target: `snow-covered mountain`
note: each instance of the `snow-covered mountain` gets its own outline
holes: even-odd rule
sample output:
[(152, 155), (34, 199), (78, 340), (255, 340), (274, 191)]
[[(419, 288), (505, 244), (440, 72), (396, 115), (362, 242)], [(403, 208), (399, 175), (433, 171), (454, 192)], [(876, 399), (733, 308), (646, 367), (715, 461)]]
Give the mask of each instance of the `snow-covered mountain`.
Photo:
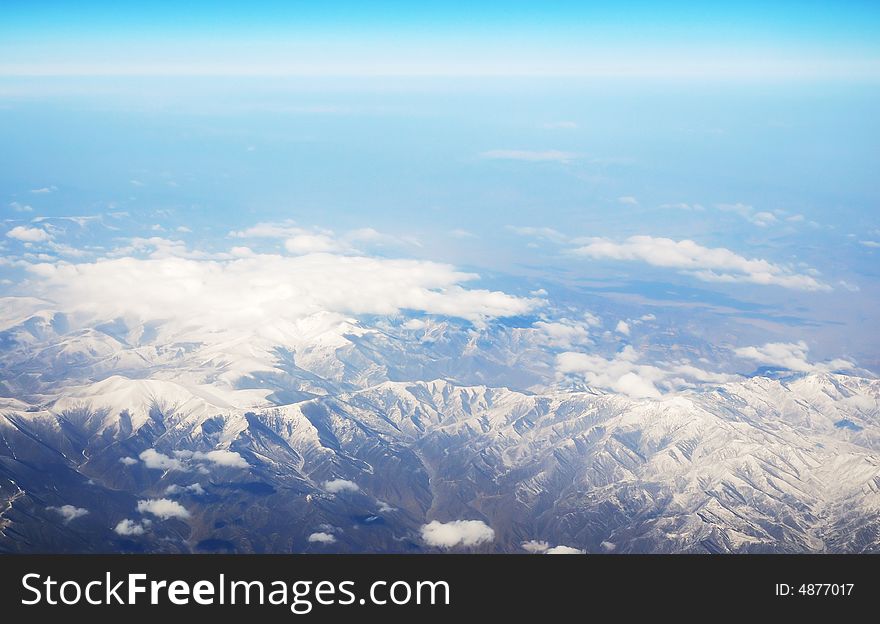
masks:
[(6, 300), (0, 323), (0, 551), (52, 551), (419, 552), (445, 545), (425, 537), (430, 522), (478, 521), (492, 529), (467, 549), (520, 553), (561, 545), (588, 552), (874, 552), (880, 548), (880, 380), (825, 372), (711, 380), (656, 397), (638, 398), (564, 380), (554, 370), (555, 353), (532, 327), (496, 326), (480, 330), (439, 317), (354, 319), (326, 312), (237, 334), (118, 319), (83, 326), (40, 300)]

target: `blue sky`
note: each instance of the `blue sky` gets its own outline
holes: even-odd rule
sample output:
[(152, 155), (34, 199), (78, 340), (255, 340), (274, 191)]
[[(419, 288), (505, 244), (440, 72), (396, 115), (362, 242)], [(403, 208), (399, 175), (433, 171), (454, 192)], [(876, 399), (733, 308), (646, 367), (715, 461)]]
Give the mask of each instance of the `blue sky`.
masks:
[[(131, 4), (6, 2), (0, 8), (0, 207), (3, 219), (0, 294), (29, 294), (35, 263), (85, 263), (121, 253), (149, 254), (148, 247), (132, 248), (132, 240), (176, 240), (193, 253), (220, 253), (242, 242), (229, 234), (263, 222), (307, 229), (374, 256), (440, 260), (479, 273), (483, 283), (520, 295), (546, 289), (559, 315), (569, 307), (620, 316), (663, 315), (683, 345), (705, 341), (742, 347), (772, 341), (807, 341), (816, 357), (846, 357), (880, 371), (880, 336), (864, 330), (879, 323), (880, 127), (876, 113), (880, 91), (880, 10), (876, 3), (671, 3), (624, 3), (612, 9), (584, 3), (443, 3), (442, 7), (395, 3), (186, 3)], [(247, 240), (256, 252), (284, 250), (283, 239)], [(645, 335), (645, 350), (666, 339)], [(351, 233), (367, 228), (382, 234), (371, 238)], [(734, 254), (718, 261), (719, 248)]]
[(873, 2), (775, 2), (771, 3), (643, 2), (600, 3), (552, 2), (450, 2), (434, 4), (397, 2), (173, 2), (131, 3), (95, 2), (7, 2), (0, 9), (0, 72), (148, 73), (243, 73), (254, 72), (370, 74), (548, 73), (602, 75), (624, 71), (641, 75), (780, 75), (795, 68), (808, 74), (878, 76), (880, 10)]
[(646, 33), (662, 34), (667, 42), (688, 32), (690, 39), (712, 36), (737, 44), (747, 34), (785, 40), (808, 39), (870, 43), (876, 47), (872, 32), (878, 22), (878, 7), (870, 1), (854, 2), (781, 1), (770, 3), (751, 1), (736, 3), (693, 1), (652, 2), (648, 0), (611, 3), (549, 0), (545, 2), (510, 0), (502, 2), (464, 2), (454, 0), (442, 3), (329, 1), (317, 2), (289, 0), (237, 2), (196, 0), (184, 3), (162, 0), (149, 3), (83, 0), (77, 3), (44, 0), (39, 2), (9, 2), (4, 4), (4, 28), (24, 35), (74, 33), (113, 36), (109, 29), (119, 28), (129, 33), (156, 34), (161, 32), (194, 33), (230, 32), (239, 34), (300, 33), (314, 29), (324, 33), (402, 34), (401, 29), (439, 33), (476, 32), (487, 34), (504, 31), (524, 33), (533, 39), (567, 33), (606, 33), (610, 36), (628, 32), (636, 36)]

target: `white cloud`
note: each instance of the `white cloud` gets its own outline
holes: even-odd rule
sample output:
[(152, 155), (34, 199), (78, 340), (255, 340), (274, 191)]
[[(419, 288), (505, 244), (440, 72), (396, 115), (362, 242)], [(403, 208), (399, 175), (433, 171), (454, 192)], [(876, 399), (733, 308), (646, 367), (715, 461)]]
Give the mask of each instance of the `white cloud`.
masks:
[(303, 228), (296, 226), (294, 221), (287, 220), (280, 222), (262, 222), (243, 230), (230, 232), (229, 235), (235, 238), (288, 238), (306, 232)]
[(33, 211), (32, 206), (15, 201), (9, 203), (10, 208), (17, 212), (29, 212)]
[(178, 460), (158, 452), (154, 449), (148, 449), (140, 453), (139, 457), (149, 469), (170, 470), (182, 471), (186, 469), (183, 463)]
[[(207, 452), (195, 451), (197, 452), (179, 450), (174, 452), (174, 457), (167, 456), (153, 449), (146, 449), (139, 456), (147, 468), (170, 471), (186, 471), (190, 469), (191, 462), (205, 462), (224, 467), (239, 468), (248, 468), (249, 464), (239, 453), (224, 449), (218, 449)], [(136, 462), (130, 458), (124, 458), (120, 460), (128, 466)]]
[(550, 547), (548, 542), (544, 541), (532, 540), (522, 542), (521, 547), (526, 551), (532, 553), (543, 553), (547, 551)]
[(427, 327), (427, 323), (423, 320), (414, 318), (407, 321), (401, 325), (402, 328), (408, 330), (413, 331), (417, 331), (423, 329)]
[(135, 465), (139, 463), (138, 460), (132, 457), (123, 457), (119, 459), (119, 462), (127, 466)]
[(382, 233), (375, 229), (370, 227), (366, 227), (349, 231), (344, 234), (345, 241), (360, 241), (370, 243), (377, 243), (400, 242), (396, 237)]
[(314, 532), (308, 536), (308, 542), (312, 543), (329, 544), (335, 543), (337, 540), (335, 536), (329, 533), (323, 532)]
[(42, 242), (51, 240), (52, 236), (45, 230), (41, 228), (31, 228), (23, 226), (16, 226), (6, 233), (6, 236), (24, 242)]
[(178, 226), (176, 229), (177, 232), (184, 233), (190, 233), (192, 232), (191, 228), (190, 228), (186, 226)]
[(608, 541), (602, 541), (600, 545), (606, 552), (611, 552), (615, 550), (617, 545), (613, 543)]
[(554, 150), (507, 150), (500, 149), (482, 152), (481, 157), (486, 159), (511, 160), (533, 162), (553, 162), (566, 163), (579, 157), (577, 153)]
[(157, 499), (141, 500), (137, 502), (137, 510), (141, 513), (148, 513), (156, 516), (161, 519), (178, 518), (184, 519), (190, 517), (190, 513), (181, 504), (166, 498)]
[(740, 203), (734, 204), (719, 204), (718, 208), (725, 212), (731, 212), (736, 214), (753, 224), (760, 227), (765, 227), (775, 224), (779, 222), (778, 218), (773, 213), (765, 211), (755, 211), (752, 206)]
[(519, 315), (528, 312), (543, 304), (541, 300), (516, 297), (502, 292), (464, 288), (461, 283), (478, 278), (475, 274), (457, 271), (450, 265), (426, 261), (318, 254), (293, 257), (264, 254), (225, 260), (179, 257), (181, 250), (173, 247), (160, 256), (145, 259), (129, 257), (102, 259), (92, 263), (46, 263), (29, 265), (34, 293), (57, 304), (63, 311), (101, 320), (120, 317), (172, 321), (189, 325), (196, 318), (202, 329), (219, 331), (250, 330), (267, 322), (292, 321), (324, 311), (348, 315), (371, 314), (391, 315), (405, 309), (457, 317), (480, 323), (490, 318)]
[(64, 518), (64, 522), (68, 523), (77, 518), (87, 515), (90, 512), (86, 509), (67, 504), (60, 507), (48, 507), (48, 509), (57, 512)]
[(47, 248), (53, 251), (57, 254), (77, 258), (83, 257), (89, 255), (86, 251), (64, 244), (52, 242), (47, 242)]
[(651, 380), (642, 376), (635, 372), (630, 371), (625, 373), (619, 377), (612, 387), (624, 394), (634, 397), (654, 397), (659, 396), (659, 392)]
[(230, 255), (237, 258), (254, 256), (255, 254), (251, 248), (244, 246), (233, 246), (230, 250)]
[(351, 253), (359, 253), (353, 246), (356, 242), (363, 246), (383, 248), (390, 247), (406, 248), (411, 247), (421, 248), (423, 246), (420, 240), (414, 236), (410, 235), (399, 236), (380, 232), (373, 228), (367, 227), (348, 231), (340, 236), (337, 243), (343, 251), (347, 251)]
[(132, 536), (143, 535), (151, 524), (150, 520), (146, 519), (139, 523), (130, 519), (122, 519), (113, 530), (118, 534), (124, 536)]
[(626, 205), (637, 206), (639, 203), (636, 197), (630, 196), (622, 196), (617, 198), (617, 202), (621, 204)]
[(326, 481), (323, 484), (324, 489), (329, 492), (335, 494), (343, 492), (356, 492), (360, 489), (358, 485), (351, 481), (343, 479), (336, 479), (332, 480)]
[(179, 494), (188, 492), (198, 496), (204, 495), (206, 492), (200, 483), (196, 483), (188, 486), (181, 486), (174, 484), (171, 485), (166, 488), (165, 493), (169, 495)]
[(193, 455), (194, 459), (200, 460), (204, 459), (219, 466), (238, 468), (249, 468), (248, 462), (237, 452), (224, 449), (219, 449), (203, 453), (198, 452)]
[(53, 185), (54, 186), (43, 187), (31, 190), (30, 192), (33, 194), (48, 194), (53, 192), (57, 190), (57, 187)]
[(564, 545), (559, 545), (548, 549), (544, 553), (550, 555), (567, 554), (585, 554), (585, 550), (579, 549), (572, 547)]
[(237, 452), (224, 449), (218, 449), (206, 452), (181, 450), (174, 451), (175, 459), (181, 463), (200, 462), (208, 462), (222, 467), (245, 468), (249, 467), (247, 461)]
[(331, 231), (320, 228), (306, 228), (298, 226), (290, 220), (280, 222), (263, 222), (243, 230), (230, 232), (229, 236), (236, 238), (283, 238), (285, 248), (290, 254), (301, 255), (313, 253), (359, 253), (353, 244), (359, 242), (369, 245), (387, 245), (414, 244), (418, 246), (417, 241), (401, 239), (378, 231), (373, 228), (361, 228), (349, 231), (338, 237)]
[(556, 243), (562, 243), (567, 242), (568, 237), (555, 229), (549, 227), (515, 226), (507, 225), (506, 229), (518, 235), (536, 238)]
[(559, 348), (570, 348), (574, 346), (589, 343), (589, 328), (598, 326), (601, 322), (594, 316), (588, 315), (582, 320), (575, 320), (563, 318), (553, 321), (537, 321), (532, 326), (537, 332), (537, 343)]
[(535, 554), (585, 554), (584, 550), (579, 549), (563, 545), (559, 545), (551, 547), (548, 542), (544, 541), (531, 540), (522, 543), (521, 547), (528, 552)]
[(114, 258), (149, 252), (149, 258), (154, 259), (160, 259), (177, 257), (195, 259), (229, 259), (232, 254), (211, 254), (203, 252), (188, 250), (185, 242), (177, 240), (154, 236), (149, 238), (137, 237), (129, 239), (129, 244), (123, 247), (112, 250), (109, 255)]
[(447, 549), (459, 546), (469, 547), (494, 540), (495, 535), (494, 530), (482, 521), (474, 520), (460, 520), (443, 523), (435, 520), (421, 527), (421, 537), (428, 545)]
[(700, 204), (679, 202), (680, 203), (674, 203), (662, 204), (660, 207), (664, 209), (674, 209), (688, 211), (702, 211), (706, 209)]
[(754, 213), (750, 218), (751, 222), (760, 227), (765, 227), (773, 224), (778, 223), (778, 218), (772, 213), (763, 211)]
[(573, 377), (582, 380), (592, 387), (609, 390), (635, 398), (655, 398), (661, 396), (661, 390), (668, 391), (694, 386), (698, 383), (723, 383), (734, 380), (736, 376), (705, 371), (687, 363), (660, 363), (656, 365), (639, 363), (639, 354), (630, 344), (610, 359), (594, 354), (571, 352), (560, 353), (556, 358), (556, 368), (559, 378)]
[(862, 240), (861, 239), (860, 244), (866, 247), (873, 248), (880, 248), (880, 242), (871, 240)]
[(628, 336), (630, 335), (630, 326), (625, 320), (619, 320), (615, 328), (615, 331), (623, 335)]
[(449, 231), (450, 236), (458, 239), (477, 238), (477, 235), (467, 230), (458, 228)]
[(678, 241), (671, 239), (641, 235), (630, 237), (620, 243), (602, 238), (593, 239), (586, 245), (573, 250), (575, 254), (591, 258), (624, 261), (639, 261), (658, 267), (678, 269), (703, 281), (716, 282), (746, 282), (765, 285), (776, 285), (786, 288), (812, 291), (830, 290), (829, 286), (808, 275), (796, 273), (790, 269), (762, 259), (750, 259), (739, 255), (726, 248), (708, 248), (686, 239)]
[(762, 346), (754, 346), (739, 348), (733, 350), (738, 357), (754, 361), (762, 365), (782, 367), (793, 371), (804, 372), (825, 372), (851, 369), (855, 366), (853, 362), (843, 359), (834, 359), (827, 362), (817, 363), (810, 363), (807, 358), (809, 347), (803, 340), (796, 343), (767, 343)]
[(323, 234), (299, 234), (286, 240), (284, 245), (286, 250), (291, 253), (296, 254), (325, 253), (346, 251), (347, 247), (331, 237)]

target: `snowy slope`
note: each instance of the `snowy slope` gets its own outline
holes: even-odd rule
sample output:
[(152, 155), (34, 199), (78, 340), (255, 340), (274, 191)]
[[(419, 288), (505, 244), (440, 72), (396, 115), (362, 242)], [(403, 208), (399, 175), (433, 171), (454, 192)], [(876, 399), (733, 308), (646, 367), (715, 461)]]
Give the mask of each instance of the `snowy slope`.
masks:
[[(777, 375), (703, 384), (656, 398), (638, 399), (577, 384), (562, 386), (553, 375), (554, 349), (543, 348), (534, 330), (495, 326), (480, 332), (444, 319), (355, 319), (325, 313), (236, 333), (118, 319), (83, 326), (38, 300), (15, 300), (0, 317), (0, 551), (158, 551), (223, 550), (241, 552), (335, 551), (423, 551), (420, 527), (433, 520), (479, 519), (495, 529), (495, 540), (479, 549), (520, 553), (523, 541), (538, 540), (599, 552), (880, 552), (880, 381), (830, 373)], [(152, 515), (138, 502), (164, 499), (177, 503), (186, 512), (167, 517)], [(70, 520), (58, 511), (66, 504), (88, 511)], [(332, 544), (308, 541), (316, 530), (336, 537)]]

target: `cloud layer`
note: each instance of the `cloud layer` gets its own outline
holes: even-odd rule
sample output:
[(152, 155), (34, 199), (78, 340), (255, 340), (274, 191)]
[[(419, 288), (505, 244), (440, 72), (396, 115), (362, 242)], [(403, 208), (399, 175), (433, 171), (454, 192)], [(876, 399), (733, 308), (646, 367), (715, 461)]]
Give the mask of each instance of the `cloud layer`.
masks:
[(799, 372), (827, 372), (839, 370), (849, 370), (855, 367), (854, 363), (848, 360), (838, 358), (827, 362), (817, 363), (808, 362), (808, 355), (809, 347), (803, 340), (795, 343), (768, 343), (762, 346), (753, 346), (735, 349), (735, 353), (738, 357), (756, 362), (761, 365), (776, 366)]
[(474, 322), (526, 313), (542, 304), (540, 300), (513, 296), (499, 291), (463, 288), (462, 283), (478, 278), (475, 274), (459, 272), (450, 265), (432, 262), (314, 253), (295, 257), (268, 254), (225, 260), (212, 260), (174, 255), (147, 258), (123, 257), (87, 263), (43, 263), (30, 266), (33, 292), (59, 305), (65, 312), (77, 312), (93, 318), (104, 319), (136, 317), (141, 320), (174, 320), (216, 330), (254, 327), (267, 320), (294, 320), (320, 312), (347, 314), (395, 314), (404, 309), (463, 318)]
[(662, 395), (661, 390), (672, 390), (692, 386), (698, 383), (723, 383), (734, 380), (736, 376), (706, 371), (687, 363), (649, 364), (640, 363), (640, 355), (632, 346), (628, 345), (610, 359), (595, 354), (574, 352), (563, 352), (556, 357), (556, 370), (561, 378), (572, 377), (580, 379), (592, 387), (609, 390), (635, 398), (656, 398)]
[[(222, 467), (237, 468), (244, 469), (249, 467), (248, 463), (239, 453), (225, 449), (218, 449), (206, 452), (194, 451), (175, 451), (174, 458), (152, 449), (147, 449), (138, 456), (147, 468), (168, 471), (187, 471), (192, 469), (192, 463), (207, 463)], [(123, 458), (119, 460), (126, 465), (133, 465), (138, 462), (131, 458)]]
[(795, 272), (788, 268), (762, 259), (752, 259), (741, 256), (726, 248), (709, 248), (687, 239), (678, 241), (666, 238), (641, 235), (629, 237), (623, 243), (601, 238), (593, 239), (587, 244), (573, 250), (574, 254), (599, 260), (636, 261), (659, 267), (678, 269), (703, 281), (728, 283), (745, 282), (766, 285), (774, 285), (792, 289), (812, 291), (830, 290), (829, 286), (810, 275)]
[(178, 451), (175, 453), (176, 457), (197, 462), (207, 462), (221, 467), (238, 468), (245, 469), (249, 467), (248, 463), (239, 453), (225, 449), (218, 449), (206, 452), (198, 452)]

